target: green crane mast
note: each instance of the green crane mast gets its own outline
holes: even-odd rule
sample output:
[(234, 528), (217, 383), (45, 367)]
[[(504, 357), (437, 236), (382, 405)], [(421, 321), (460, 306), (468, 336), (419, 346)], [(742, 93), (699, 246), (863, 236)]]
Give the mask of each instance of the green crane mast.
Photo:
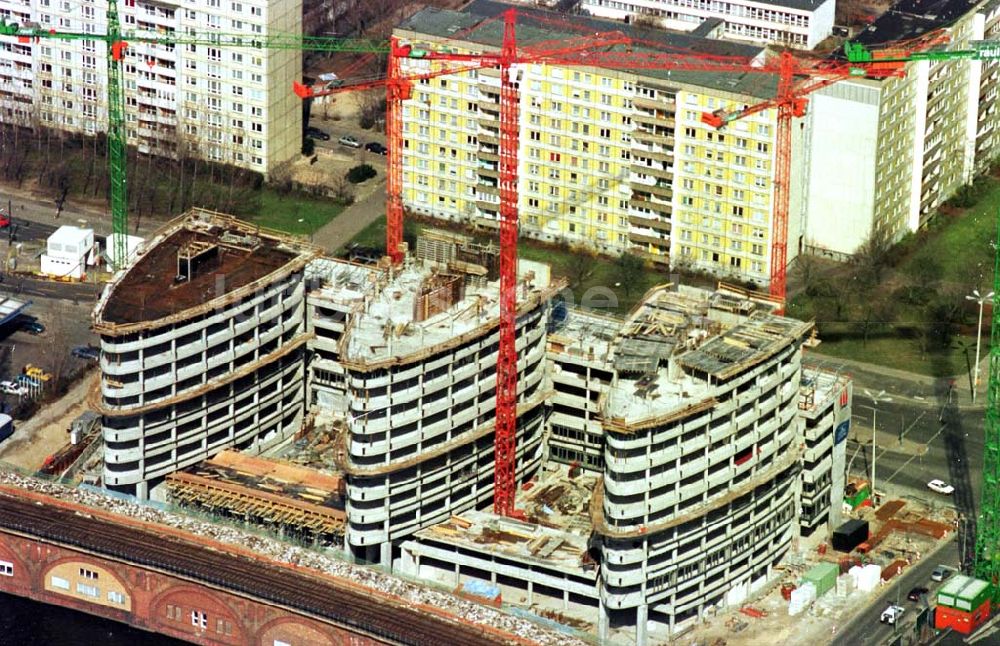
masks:
[(43, 39), (104, 41), (107, 46), (107, 83), (108, 121), (107, 125), (108, 165), (110, 184), (110, 206), (114, 244), (112, 256), (117, 259), (120, 269), (127, 261), (126, 235), (128, 231), (127, 192), (127, 133), (125, 123), (125, 100), (122, 65), (129, 42), (157, 45), (203, 45), (260, 49), (296, 49), (305, 51), (389, 54), (389, 42), (377, 40), (303, 36), (291, 34), (271, 34), (251, 37), (240, 33), (210, 32), (205, 33), (185, 32), (122, 31), (117, 6), (117, 0), (110, 0), (107, 11), (107, 30), (105, 34), (50, 30), (8, 22), (0, 17), (0, 36), (16, 37), (21, 44)]
[[(1000, 213), (998, 213), (991, 334), (991, 345), (989, 355), (990, 366), (984, 428), (985, 438), (982, 494), (976, 532), (974, 571), (975, 576), (992, 583), (993, 604), (1000, 604)], [(878, 66), (883, 64), (901, 66), (907, 61), (988, 60), (1000, 60), (1000, 41), (995, 40), (970, 41), (965, 49), (949, 49), (945, 46), (938, 46), (922, 51), (908, 51), (905, 46), (889, 44), (879, 50), (870, 50), (860, 43), (845, 43), (845, 54), (850, 62)]]
[(976, 535), (974, 572), (977, 577), (993, 583), (993, 604), (1000, 604), (1000, 532), (1000, 212), (998, 210), (993, 299), (992, 306), (988, 388), (984, 427), (985, 437), (983, 475), (983, 484)]

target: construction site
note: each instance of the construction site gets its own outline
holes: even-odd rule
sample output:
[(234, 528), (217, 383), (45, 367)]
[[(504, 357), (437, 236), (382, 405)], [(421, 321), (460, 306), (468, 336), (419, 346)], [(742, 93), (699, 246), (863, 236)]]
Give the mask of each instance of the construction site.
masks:
[[(109, 281), (93, 308), (92, 328), (100, 337), (99, 374), (89, 394), (86, 438), (49, 470), (87, 485), (74, 493), (0, 472), (0, 482), (159, 522), (192, 522), (192, 533), (263, 545), (293, 566), (315, 562), (345, 578), (374, 581), (386, 589), (415, 582), (455, 598), (542, 623), (575, 639), (641, 645), (682, 640), (714, 644), (828, 640), (902, 570), (943, 549), (962, 519), (951, 510), (875, 491), (876, 425), (872, 418), (871, 481), (851, 476), (847, 447), (855, 395), (851, 374), (804, 360), (819, 340), (814, 322), (785, 316), (786, 270), (805, 244), (801, 185), (805, 171), (792, 164), (808, 137), (791, 124), (805, 115), (806, 94), (845, 79), (891, 83), (907, 58), (865, 67), (866, 61), (800, 62), (757, 45), (726, 43), (697, 32), (642, 42), (631, 26), (582, 36), (532, 10), (519, 50), (514, 11), (496, 2), (477, 0), (461, 12), (427, 8), (400, 23), (387, 44), (312, 42), (313, 49), (388, 56), (386, 79), (295, 90), (302, 99), (385, 85), (388, 144), (385, 254), (367, 264), (336, 258), (302, 238), (195, 207), (129, 248), (124, 165), (112, 163)], [(517, 257), (522, 224), (524, 237), (608, 253), (633, 253), (646, 268), (684, 262), (713, 276), (732, 275), (745, 283), (697, 287), (666, 277), (624, 314), (574, 308), (569, 282), (545, 263)], [(404, 242), (403, 209), (497, 234), (496, 244), (451, 231), (429, 229)], [(109, 70), (120, 64), (125, 46), (115, 9), (108, 10)], [(124, 114), (109, 114), (110, 159), (126, 158)], [(192, 31), (169, 45), (243, 47), (244, 41), (200, 40)], [(56, 34), (3, 22), (0, 34), (35, 40)], [(256, 42), (296, 60), (304, 44), (275, 39)], [(955, 587), (948, 617), (969, 623), (962, 586)], [(1000, 406), (1000, 375), (993, 375), (991, 403)], [(164, 46), (140, 32), (135, 42)], [(969, 596), (982, 604), (984, 585)], [(577, 20), (586, 29), (607, 24)]]
[(249, 526), (491, 604), (508, 604), (600, 638), (643, 644), (685, 633), (727, 609), (738, 609), (776, 585), (804, 535), (823, 536), (840, 522), (844, 490), (844, 421), (851, 417), (851, 379), (802, 365), (803, 349), (817, 342), (812, 324), (783, 317), (773, 297), (721, 284), (713, 291), (668, 283), (649, 291), (625, 318), (569, 308), (560, 300), (565, 284), (542, 263), (520, 261), (515, 285), (517, 370), (513, 513), (496, 513), (497, 386), (502, 312), (500, 249), (457, 234), (430, 231), (411, 249), (401, 244), (401, 261), (362, 265), (326, 257), (307, 244), (247, 226), (220, 214), (195, 210), (169, 224), (107, 289), (94, 314), (103, 346), (101, 400), (104, 461), (99, 484), (227, 523)]

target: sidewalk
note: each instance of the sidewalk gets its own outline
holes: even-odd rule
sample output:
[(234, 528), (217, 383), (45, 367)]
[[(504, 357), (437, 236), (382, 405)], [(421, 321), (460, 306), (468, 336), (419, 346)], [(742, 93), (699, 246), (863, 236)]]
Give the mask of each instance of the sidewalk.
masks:
[(345, 209), (330, 222), (315, 232), (312, 238), (313, 243), (325, 249), (329, 253), (334, 253), (369, 225), (380, 217), (384, 217), (386, 196), (385, 189), (385, 176), (381, 173), (379, 181), (367, 190), (366, 194), (353, 204)]
[[(108, 207), (67, 200), (61, 213), (57, 214), (57, 208), (54, 200), (44, 195), (30, 190), (14, 188), (8, 185), (0, 185), (0, 207), (6, 210), (9, 200), (13, 207), (13, 216), (15, 220), (22, 219), (58, 227), (63, 225), (84, 226), (94, 229), (96, 236), (106, 236), (112, 232), (111, 216)], [(135, 233), (135, 222), (130, 220), (130, 234), (134, 235), (147, 236), (168, 220), (143, 217), (139, 223), (139, 233)]]
[[(961, 410), (982, 410), (985, 404), (986, 396), (985, 388), (981, 383), (976, 403), (973, 405), (966, 374), (943, 377), (934, 377), (860, 361), (810, 352), (805, 355), (803, 363), (829, 370), (837, 368), (855, 378), (855, 396), (862, 394), (860, 382), (868, 382), (868, 390), (885, 390), (891, 397), (929, 406), (941, 406), (945, 400), (952, 402)], [(981, 380), (984, 384), (988, 375), (988, 356), (982, 358)], [(917, 390), (921, 393), (908, 396), (903, 394), (904, 388)], [(953, 390), (949, 398), (949, 389)]]

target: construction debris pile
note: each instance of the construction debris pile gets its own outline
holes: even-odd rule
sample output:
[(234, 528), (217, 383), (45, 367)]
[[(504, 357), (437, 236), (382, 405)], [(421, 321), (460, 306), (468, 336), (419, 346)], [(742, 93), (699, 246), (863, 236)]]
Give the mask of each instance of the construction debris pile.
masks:
[(347, 431), (340, 423), (327, 426), (317, 426), (310, 432), (279, 452), (276, 457), (286, 462), (300, 465), (328, 474), (340, 474), (339, 464), (343, 461), (344, 457), (342, 435)]
[(531, 642), (544, 645), (584, 645), (583, 641), (544, 628), (527, 620), (511, 616), (497, 610), (457, 598), (450, 594), (401, 580), (376, 570), (350, 564), (323, 554), (257, 535), (229, 526), (219, 525), (137, 504), (123, 499), (108, 497), (95, 492), (45, 482), (9, 471), (0, 469), (0, 484), (36, 492), (73, 503), (107, 511), (144, 522), (160, 524), (228, 544), (244, 548), (276, 561), (311, 569), (328, 574), (397, 598), (403, 602), (426, 605), (440, 609), (468, 622), (494, 627)]

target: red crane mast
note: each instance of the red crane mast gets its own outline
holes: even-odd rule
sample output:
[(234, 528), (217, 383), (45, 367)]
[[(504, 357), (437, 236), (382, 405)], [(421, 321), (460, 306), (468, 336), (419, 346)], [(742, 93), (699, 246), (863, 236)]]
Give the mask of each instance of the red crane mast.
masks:
[[(402, 160), (403, 140), (400, 113), (402, 101), (410, 98), (413, 80), (462, 72), (481, 67), (501, 68), (499, 178), (500, 208), (500, 314), (496, 398), (494, 513), (518, 516), (514, 503), (516, 488), (516, 426), (517, 380), (516, 324), (518, 207), (517, 168), (519, 144), (518, 91), (512, 76), (514, 65), (528, 63), (630, 70), (647, 69), (776, 75), (778, 88), (774, 98), (732, 113), (718, 112), (702, 114), (702, 122), (720, 129), (731, 121), (771, 108), (777, 108), (776, 158), (771, 251), (770, 293), (783, 305), (786, 288), (787, 236), (791, 158), (791, 119), (805, 115), (809, 93), (852, 76), (883, 77), (901, 75), (901, 69), (826, 60), (797, 60), (789, 51), (767, 61), (746, 57), (714, 56), (682, 50), (667, 52), (661, 42), (641, 51), (630, 51), (633, 45), (642, 43), (617, 34), (592, 34), (579, 42), (559, 41), (563, 46), (546, 52), (537, 45), (518, 53), (516, 40), (516, 9), (503, 12), (503, 35), (500, 53), (472, 55), (414, 51), (393, 38), (387, 79), (316, 92), (297, 86), (299, 96), (314, 96), (385, 84), (387, 91), (388, 176), (387, 191), (387, 251), (396, 263), (402, 256), (399, 246), (402, 238)], [(439, 70), (411, 77), (401, 77), (401, 58), (464, 61), (469, 67)], [(613, 45), (627, 45), (627, 51), (610, 51)]]

